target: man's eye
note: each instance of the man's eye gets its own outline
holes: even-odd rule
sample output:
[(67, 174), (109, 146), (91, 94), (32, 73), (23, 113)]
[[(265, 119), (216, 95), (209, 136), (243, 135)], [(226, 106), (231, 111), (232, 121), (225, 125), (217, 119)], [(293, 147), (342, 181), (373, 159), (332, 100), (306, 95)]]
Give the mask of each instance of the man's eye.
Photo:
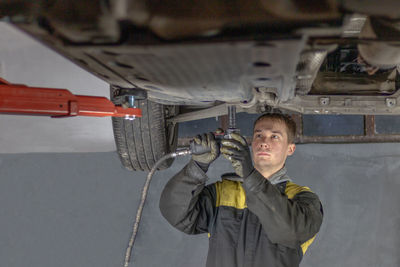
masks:
[(280, 137), (277, 135), (272, 135), (272, 137), (271, 135), (272, 139), (278, 139)]

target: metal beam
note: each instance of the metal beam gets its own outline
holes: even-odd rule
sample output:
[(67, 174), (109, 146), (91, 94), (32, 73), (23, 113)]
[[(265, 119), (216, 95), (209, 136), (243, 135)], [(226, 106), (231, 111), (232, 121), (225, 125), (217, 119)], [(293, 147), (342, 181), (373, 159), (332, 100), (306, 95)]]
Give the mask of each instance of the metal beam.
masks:
[[(323, 143), (329, 144), (348, 143), (379, 143), (400, 142), (400, 134), (376, 134), (376, 124), (374, 115), (364, 115), (364, 135), (351, 135), (329, 136), (305, 136), (303, 132), (303, 116), (298, 114), (295, 115), (292, 115), (292, 117), (296, 123), (297, 127), (295, 142), (298, 144)], [(188, 145), (191, 138), (178, 138), (178, 146), (183, 147)], [(252, 136), (245, 136), (248, 143), (251, 144)], [(227, 125), (221, 120), (222, 123), (221, 126)], [(226, 115), (224, 120), (227, 120)]]

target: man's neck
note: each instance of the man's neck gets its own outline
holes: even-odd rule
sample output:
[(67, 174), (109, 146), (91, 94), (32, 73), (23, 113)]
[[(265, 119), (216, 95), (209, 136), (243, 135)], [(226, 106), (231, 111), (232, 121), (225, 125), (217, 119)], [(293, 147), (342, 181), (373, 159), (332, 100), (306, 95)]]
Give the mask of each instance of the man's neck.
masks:
[(269, 167), (265, 167), (255, 166), (255, 169), (262, 174), (265, 179), (270, 179), (270, 177), (274, 175), (276, 173), (284, 167), (282, 166), (284, 165), (273, 168)]

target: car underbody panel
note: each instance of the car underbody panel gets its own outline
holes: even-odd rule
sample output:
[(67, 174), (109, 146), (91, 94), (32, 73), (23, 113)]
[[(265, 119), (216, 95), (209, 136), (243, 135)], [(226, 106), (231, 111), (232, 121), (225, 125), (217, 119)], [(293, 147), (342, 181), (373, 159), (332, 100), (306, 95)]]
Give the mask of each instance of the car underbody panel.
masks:
[(362, 6), (356, 1), (284, 1), (264, 0), (254, 1), (244, 0), (227, 3), (223, 1), (135, 1), (131, 0), (97, 1), (39, 1), (35, 4), (16, 0), (14, 11), (7, 15), (2, 7), (2, 13), (15, 25), (81, 66), (116, 87), (147, 91), (148, 99), (162, 104), (185, 106), (191, 113), (176, 115), (175, 122), (211, 116), (223, 105), (236, 105), (241, 112), (258, 113), (273, 108), (280, 108), (291, 113), (316, 114), (400, 114), (399, 82), (400, 48), (400, 10), (398, 1), (365, 1)]
[(121, 77), (123, 81), (119, 86), (143, 88), (148, 92), (149, 99), (158, 102), (177, 105), (206, 105), (217, 101), (233, 103), (249, 102), (253, 96), (252, 89), (256, 87), (272, 88), (279, 99), (286, 101), (293, 96), (296, 84), (294, 79), (297, 59), (305, 43), (302, 39), (289, 39), (276, 42), (244, 42), (188, 44), (184, 45), (178, 44), (136, 46), (73, 48), (69, 49), (75, 58), (79, 58), (80, 63), (92, 64), (95, 68), (108, 70), (106, 75), (110, 72)]

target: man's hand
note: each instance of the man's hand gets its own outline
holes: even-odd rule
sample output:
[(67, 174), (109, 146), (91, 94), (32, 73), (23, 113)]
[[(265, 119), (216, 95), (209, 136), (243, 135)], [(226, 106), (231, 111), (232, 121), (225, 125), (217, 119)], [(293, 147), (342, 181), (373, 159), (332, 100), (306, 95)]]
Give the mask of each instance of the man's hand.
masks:
[(220, 150), (223, 156), (231, 162), (236, 174), (243, 178), (245, 178), (250, 175), (250, 174), (254, 169), (248, 144), (244, 138), (240, 134), (232, 133), (231, 135), (231, 139), (225, 139), (221, 141), (222, 145)]
[(201, 164), (200, 165), (208, 168), (208, 167), (213, 161), (217, 159), (220, 153), (219, 145), (218, 144), (215, 139), (214, 135), (212, 133), (209, 133), (205, 134), (199, 135), (194, 138), (194, 142), (198, 145), (200, 145), (204, 147), (205, 148), (209, 148), (211, 152), (207, 152), (202, 154), (194, 155), (192, 155), (192, 159), (197, 162)]

